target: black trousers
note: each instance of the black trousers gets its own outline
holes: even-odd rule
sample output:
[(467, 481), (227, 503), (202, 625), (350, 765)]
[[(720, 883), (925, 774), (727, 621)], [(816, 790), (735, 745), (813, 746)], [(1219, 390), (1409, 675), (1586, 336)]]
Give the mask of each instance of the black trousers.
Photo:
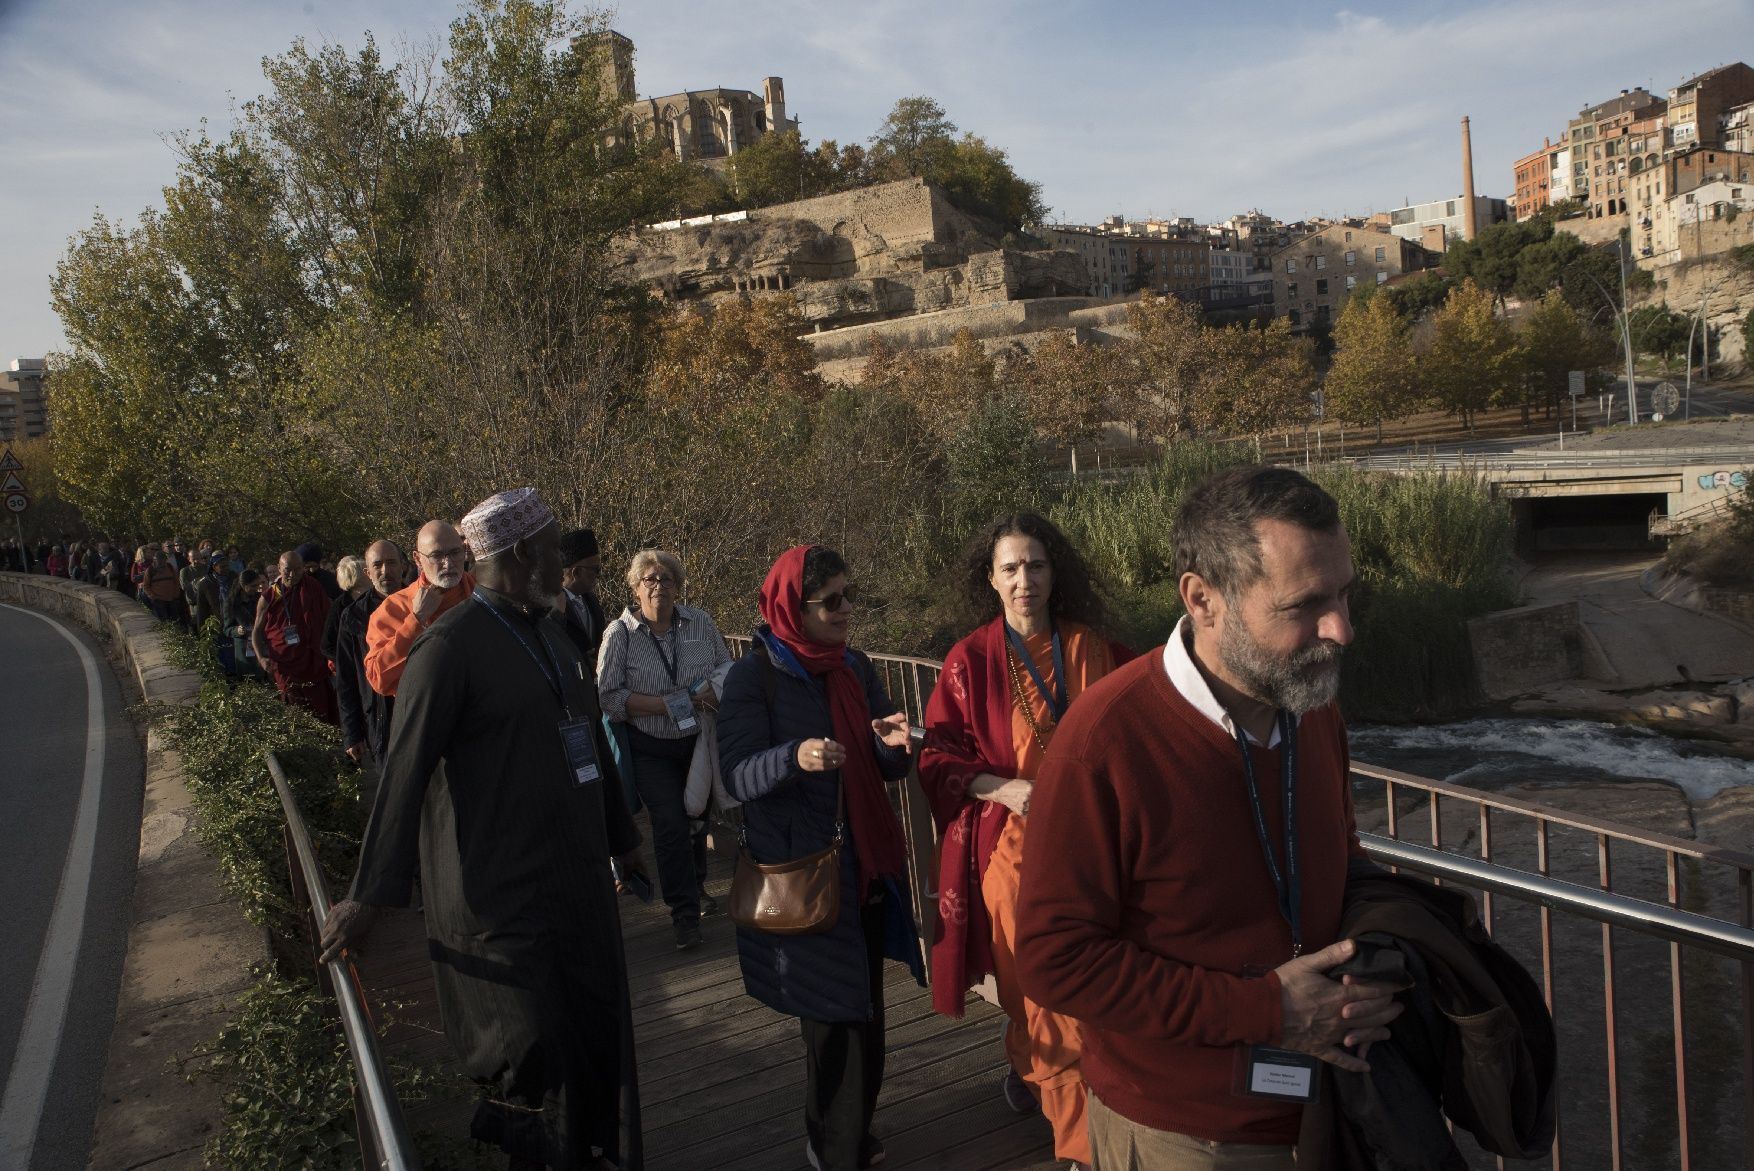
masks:
[(882, 974), (885, 907), (881, 900), (867, 905), (861, 913), (871, 996), (871, 1016), (865, 1022), (823, 1022), (800, 1018), (807, 1068), (805, 1111), (807, 1135), (825, 1171), (855, 1171), (860, 1167), (863, 1144), (870, 1131), (884, 1072), (886, 1046)]
[(704, 823), (698, 832), (692, 830), (684, 805), (684, 793), (696, 739), (695, 735), (673, 740), (653, 737), (629, 725), (629, 742), (634, 760), (635, 784), (641, 800), (648, 810), (661, 892), (675, 923), (698, 921), (700, 914), (700, 897), (707, 875), (707, 847)]

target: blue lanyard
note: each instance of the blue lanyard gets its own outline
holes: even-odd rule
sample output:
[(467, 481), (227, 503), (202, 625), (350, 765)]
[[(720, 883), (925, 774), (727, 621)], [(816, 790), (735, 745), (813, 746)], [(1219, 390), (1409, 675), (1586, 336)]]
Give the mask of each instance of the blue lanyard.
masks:
[(1006, 622), (1005, 629), (1008, 640), (1024, 664), (1038, 692), (1043, 696), (1056, 723), (1062, 719), (1069, 704), (1067, 692), (1061, 640), (1055, 623), (1051, 627), (1052, 660), (1055, 677), (1055, 688), (1050, 692), (1043, 679), (1021, 636)]
[(537, 637), (542, 643), (547, 661), (538, 656), (528, 642), (496, 607), (477, 590), (471, 596), (501, 623), (537, 665), (570, 719), (571, 715), (570, 704), (566, 698), (558, 664), (554, 659), (546, 639), (538, 628)]
[[(679, 646), (674, 661), (667, 655), (661, 642), (648, 626), (641, 625), (641, 629), (645, 632), (657, 651), (672, 685), (677, 685), (680, 660), (680, 650)], [(677, 630), (676, 617), (673, 613), (670, 627), (666, 634), (664, 641), (671, 641)]]
[(1263, 808), (1247, 741), (1239, 724), (1234, 729), (1241, 756), (1257, 834), (1282, 915), (1290, 926), (1293, 959), (1301, 954), (1302, 943), (1300, 871), (1297, 850), (1297, 833), (1295, 791), (1296, 721), (1283, 710), (1276, 716), (1281, 736), (1283, 799), (1282, 809), (1285, 827), (1285, 865), (1282, 873), (1272, 847), (1266, 827)]

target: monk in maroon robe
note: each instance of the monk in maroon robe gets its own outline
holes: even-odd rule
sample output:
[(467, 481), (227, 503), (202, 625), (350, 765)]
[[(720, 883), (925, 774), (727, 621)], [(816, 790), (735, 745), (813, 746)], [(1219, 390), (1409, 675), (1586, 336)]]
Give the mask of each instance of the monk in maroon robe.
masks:
[(331, 603), (318, 581), (308, 573), (300, 554), (288, 551), (279, 559), (280, 579), (263, 597), (252, 637), (259, 661), (268, 669), (285, 703), (301, 705), (326, 722), (339, 725), (339, 709), (329, 666), (319, 646)]

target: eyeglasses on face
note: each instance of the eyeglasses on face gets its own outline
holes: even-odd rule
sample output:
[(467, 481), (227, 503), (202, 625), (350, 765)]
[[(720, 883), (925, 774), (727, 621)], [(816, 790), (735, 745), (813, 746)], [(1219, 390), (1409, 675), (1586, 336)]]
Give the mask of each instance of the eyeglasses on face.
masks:
[(651, 574), (638, 579), (640, 585), (650, 589), (655, 589), (668, 587), (673, 589), (677, 583), (673, 577), (667, 575)]
[(856, 604), (858, 600), (858, 591), (856, 586), (849, 584), (842, 590), (827, 594), (819, 598), (804, 600), (804, 605), (820, 605), (830, 612), (835, 612), (841, 609), (843, 603), (850, 605)]
[(448, 561), (461, 560), (465, 555), (465, 547), (460, 546), (447, 549), (443, 549), (427, 552), (417, 551), (417, 555), (435, 564)]

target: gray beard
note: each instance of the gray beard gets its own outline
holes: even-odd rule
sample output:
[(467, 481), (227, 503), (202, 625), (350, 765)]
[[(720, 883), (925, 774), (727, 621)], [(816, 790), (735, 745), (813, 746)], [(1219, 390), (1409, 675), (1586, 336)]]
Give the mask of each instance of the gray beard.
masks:
[(1333, 641), (1323, 640), (1284, 659), (1274, 658), (1254, 640), (1235, 611), (1228, 611), (1221, 629), (1219, 653), (1226, 668), (1251, 695), (1295, 716), (1323, 707), (1335, 699), (1339, 688), (1342, 647)]

